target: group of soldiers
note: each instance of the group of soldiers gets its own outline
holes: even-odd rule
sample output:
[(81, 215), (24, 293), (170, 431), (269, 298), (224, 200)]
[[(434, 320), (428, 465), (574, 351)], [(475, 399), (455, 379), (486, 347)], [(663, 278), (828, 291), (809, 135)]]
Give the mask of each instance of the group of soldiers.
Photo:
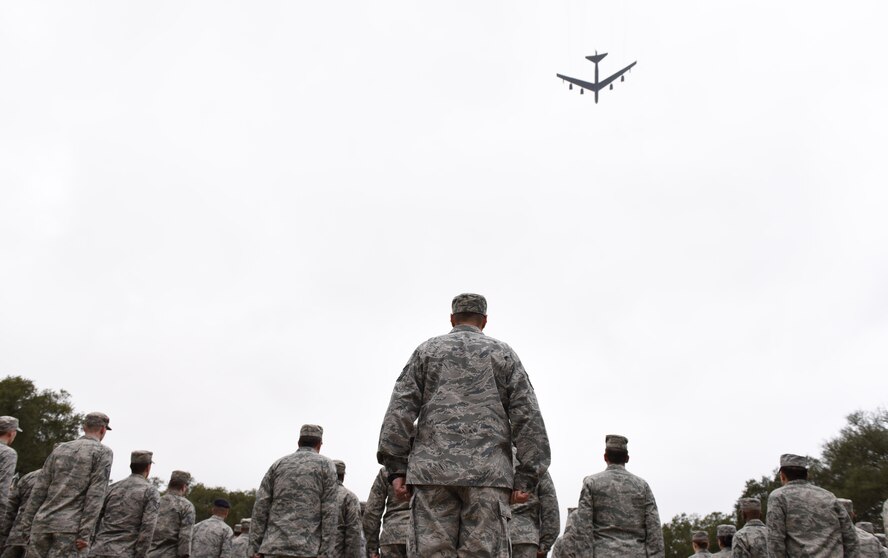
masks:
[[(604, 443), (605, 470), (585, 478), (577, 507), (570, 509), (562, 536), (557, 496), (548, 469), (550, 461), (549, 442), (533, 387), (516, 353), (507, 344), (482, 334), (487, 322), (487, 301), (480, 295), (467, 293), (456, 296), (451, 303), (451, 332), (419, 344), (397, 380), (381, 429), (376, 459), (382, 466), (364, 506), (344, 485), (345, 463), (322, 456), (323, 428), (310, 423), (301, 427), (296, 451), (273, 462), (259, 485), (251, 518), (242, 520), (236, 534), (225, 522), (231, 505), (225, 499), (214, 500), (211, 517), (195, 524), (195, 508), (185, 497), (192, 479), (186, 471), (174, 471), (163, 495), (148, 481), (153, 455), (148, 451), (132, 451), (129, 477), (109, 486), (112, 451), (101, 442), (110, 428), (109, 416), (95, 411), (85, 417), (82, 438), (57, 445), (42, 467), (11, 483), (17, 457), (10, 447), (20, 429), (15, 417), (0, 416), (0, 558), (96, 557), (205, 558), (312, 557), (341, 558), (508, 558), (663, 557), (666, 551), (655, 496), (646, 481), (628, 471), (628, 438), (609, 434)], [(781, 487), (769, 495), (765, 522), (760, 499), (743, 497), (738, 504), (745, 522), (739, 531), (732, 525), (717, 526), (718, 551), (711, 555), (709, 538), (703, 530), (689, 535), (697, 558), (712, 556), (793, 558), (888, 557), (888, 551), (869, 523), (853, 524), (853, 504), (807, 481), (807, 458), (787, 453), (780, 458)]]

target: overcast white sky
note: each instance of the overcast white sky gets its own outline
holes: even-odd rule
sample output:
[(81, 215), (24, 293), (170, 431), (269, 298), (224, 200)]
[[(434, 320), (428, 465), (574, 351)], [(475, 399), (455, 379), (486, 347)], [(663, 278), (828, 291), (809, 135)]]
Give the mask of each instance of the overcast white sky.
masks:
[[(22, 374), (43, 388), (68, 389), (80, 411), (103, 410), (112, 417), (113, 478), (124, 477), (132, 449), (153, 449), (158, 476), (186, 468), (205, 484), (255, 488), (271, 461), (293, 450), (301, 423), (317, 422), (327, 429), (323, 453), (348, 462), (347, 485), (365, 500), (374, 475), (378, 432), (394, 381), (417, 343), (448, 330), (449, 302), (456, 293), (473, 290), (489, 297), (489, 334), (513, 345), (532, 377), (552, 441), (553, 474), (563, 509), (575, 505), (583, 476), (601, 470), (604, 435), (617, 432), (630, 438), (631, 469), (651, 482), (664, 522), (679, 512), (729, 511), (747, 479), (770, 473), (782, 452), (819, 454), (821, 442), (837, 433), (850, 411), (885, 405), (888, 385), (888, 197), (884, 3), (495, 1), (475, 2), (176, 2), (4, 2), (0, 15), (0, 375)], [(556, 72), (590, 80), (595, 69), (583, 56), (607, 51), (602, 77), (638, 59), (632, 74), (596, 103), (555, 79)]]

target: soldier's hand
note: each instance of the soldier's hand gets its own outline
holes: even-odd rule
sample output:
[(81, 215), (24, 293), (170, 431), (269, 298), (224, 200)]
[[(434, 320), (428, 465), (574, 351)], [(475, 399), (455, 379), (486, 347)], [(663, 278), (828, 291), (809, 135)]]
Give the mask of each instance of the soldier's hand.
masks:
[(546, 552), (540, 551), (536, 553), (536, 557), (539, 558), (546, 558), (546, 557), (548, 553)]
[(511, 504), (522, 504), (527, 502), (530, 496), (531, 495), (527, 492), (519, 490), (513, 490), (511, 498)]
[(76, 539), (74, 544), (75, 544), (76, 549), (79, 551), (85, 549), (88, 545), (88, 544), (85, 540), (81, 539)]
[(377, 553), (371, 553), (370, 556), (370, 558), (380, 558), (380, 555)]
[(408, 501), (412, 494), (412, 490), (410, 486), (406, 485), (406, 481), (405, 477), (397, 477), (392, 480), (392, 484), (395, 494), (396, 498), (401, 501)]

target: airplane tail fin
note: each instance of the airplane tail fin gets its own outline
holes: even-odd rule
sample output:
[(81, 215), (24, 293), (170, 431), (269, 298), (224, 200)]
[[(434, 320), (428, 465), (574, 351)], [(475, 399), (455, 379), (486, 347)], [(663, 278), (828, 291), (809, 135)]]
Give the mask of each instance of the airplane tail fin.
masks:
[(586, 59), (596, 63), (600, 62), (603, 58), (607, 56), (608, 53), (597, 54), (597, 51), (595, 55), (586, 56)]

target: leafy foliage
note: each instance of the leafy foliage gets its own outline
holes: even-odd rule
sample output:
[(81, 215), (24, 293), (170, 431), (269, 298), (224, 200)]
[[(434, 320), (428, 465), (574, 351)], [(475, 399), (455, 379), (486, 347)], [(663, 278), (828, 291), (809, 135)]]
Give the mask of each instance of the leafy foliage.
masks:
[(0, 415), (11, 415), (19, 419), (22, 430), (17, 436), (13, 444), (14, 449), (18, 452), (17, 472), (24, 474), (42, 467), (45, 460), (57, 443), (68, 441), (77, 438), (84, 416), (75, 412), (70, 395), (67, 391), (38, 390), (32, 381), (20, 376), (8, 376), (0, 380)]

